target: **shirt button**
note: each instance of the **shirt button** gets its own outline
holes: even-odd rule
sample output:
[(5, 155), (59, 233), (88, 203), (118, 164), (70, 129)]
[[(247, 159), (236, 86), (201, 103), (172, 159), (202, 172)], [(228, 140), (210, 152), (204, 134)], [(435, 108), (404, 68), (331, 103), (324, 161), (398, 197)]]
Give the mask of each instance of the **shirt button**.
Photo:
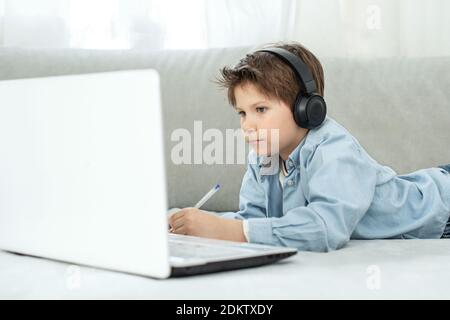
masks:
[(292, 160), (289, 160), (288, 163), (289, 167), (293, 167), (293, 163)]
[(287, 183), (289, 187), (290, 185), (290, 187), (294, 185), (294, 181), (292, 180), (288, 180)]

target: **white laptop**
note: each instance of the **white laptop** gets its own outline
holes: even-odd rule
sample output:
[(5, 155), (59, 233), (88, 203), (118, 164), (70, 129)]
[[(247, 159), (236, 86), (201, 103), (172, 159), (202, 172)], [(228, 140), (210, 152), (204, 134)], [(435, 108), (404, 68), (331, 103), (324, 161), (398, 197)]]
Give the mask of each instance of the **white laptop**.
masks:
[(296, 254), (296, 249), (229, 242), (168, 234), (166, 183), (159, 78), (155, 70), (140, 70), (0, 81), (0, 248), (11, 252), (158, 278), (163, 278), (255, 266), (273, 262)]

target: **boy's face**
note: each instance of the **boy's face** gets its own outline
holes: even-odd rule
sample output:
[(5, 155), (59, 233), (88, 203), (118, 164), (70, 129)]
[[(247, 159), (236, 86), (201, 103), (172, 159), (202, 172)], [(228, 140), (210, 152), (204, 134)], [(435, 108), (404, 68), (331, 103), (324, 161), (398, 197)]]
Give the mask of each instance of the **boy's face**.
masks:
[[(234, 92), (236, 100), (236, 110), (240, 116), (240, 124), (247, 141), (255, 152), (259, 155), (264, 155), (268, 156), (279, 153), (282, 159), (286, 160), (290, 154), (297, 146), (309, 130), (300, 127), (295, 123), (291, 109), (287, 104), (277, 99), (271, 98), (263, 94), (256, 86), (251, 83), (246, 83), (236, 87)], [(278, 138), (278, 143), (272, 140)]]

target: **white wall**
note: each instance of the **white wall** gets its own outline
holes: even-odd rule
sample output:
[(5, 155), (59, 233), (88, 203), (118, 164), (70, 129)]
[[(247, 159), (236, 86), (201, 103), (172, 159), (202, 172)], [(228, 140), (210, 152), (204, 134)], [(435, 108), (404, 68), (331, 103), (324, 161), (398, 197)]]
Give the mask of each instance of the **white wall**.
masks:
[(450, 43), (448, 39), (450, 32), (450, 1), (441, 0), (244, 0), (26, 0), (0, 0), (0, 46), (63, 48), (67, 47), (105, 49), (195, 49), (263, 44), (270, 42), (293, 40), (302, 42), (320, 56), (365, 56), (372, 57), (395, 56), (437, 56), (450, 54)]

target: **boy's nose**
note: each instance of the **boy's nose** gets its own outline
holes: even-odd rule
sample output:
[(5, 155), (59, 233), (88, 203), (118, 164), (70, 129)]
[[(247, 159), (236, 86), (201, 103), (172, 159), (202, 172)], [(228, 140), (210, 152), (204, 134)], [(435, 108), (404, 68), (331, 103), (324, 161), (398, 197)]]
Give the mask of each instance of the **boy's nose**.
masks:
[(253, 128), (248, 129), (244, 128), (242, 128), (243, 132), (247, 135), (253, 134), (257, 132), (257, 130)]
[(244, 129), (243, 127), (243, 130), (244, 136), (247, 141), (249, 140), (256, 139), (257, 137), (257, 130), (252, 128), (250, 129)]
[(249, 119), (245, 119), (242, 123), (241, 121), (241, 128), (246, 135), (247, 133), (252, 131), (256, 132), (257, 130), (255, 123)]

